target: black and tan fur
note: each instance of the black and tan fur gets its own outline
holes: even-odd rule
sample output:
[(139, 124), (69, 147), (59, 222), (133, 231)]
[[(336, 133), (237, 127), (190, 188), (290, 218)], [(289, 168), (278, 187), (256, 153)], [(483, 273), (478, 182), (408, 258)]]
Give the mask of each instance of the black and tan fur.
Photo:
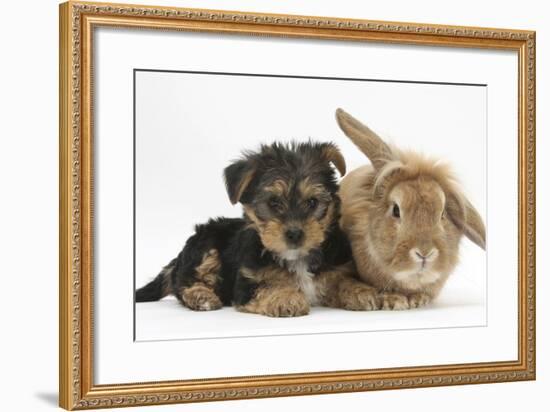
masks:
[(369, 310), (377, 308), (374, 289), (355, 279), (350, 247), (346, 237), (339, 227), (340, 203), (335, 173), (331, 165), (335, 165), (342, 176), (345, 172), (345, 161), (333, 143), (300, 143), (263, 145), (258, 152), (246, 152), (243, 157), (226, 168), (224, 172), (228, 195), (233, 204), (240, 202), (243, 207), (243, 218), (218, 218), (196, 226), (196, 230), (178, 256), (168, 264), (154, 280), (136, 292), (136, 302), (159, 300), (169, 294), (174, 294), (182, 304), (193, 310), (214, 310), (230, 304), (240, 311), (278, 317), (306, 315), (313, 304), (354, 310)]

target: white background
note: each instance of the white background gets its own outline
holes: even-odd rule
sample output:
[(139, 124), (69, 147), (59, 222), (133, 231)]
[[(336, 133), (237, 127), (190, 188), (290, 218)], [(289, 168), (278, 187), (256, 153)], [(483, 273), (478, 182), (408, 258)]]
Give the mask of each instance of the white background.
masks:
[[(367, 159), (339, 129), (334, 116), (335, 107), (341, 106), (376, 129), (388, 130), (382, 135), (398, 146), (429, 154), (452, 164), (470, 199), (479, 210), (485, 222), (486, 200), (487, 91), (485, 86), (477, 86), (261, 77), (139, 71), (136, 75), (136, 168), (135, 237), (136, 286), (141, 287), (177, 254), (196, 224), (217, 216), (242, 216), (241, 206), (229, 203), (221, 171), (244, 150), (257, 149), (259, 145), (279, 141), (306, 141), (310, 137), (317, 141), (333, 141), (341, 148), (349, 171), (368, 163)], [(339, 310), (313, 310), (310, 316), (284, 321), (243, 314), (229, 308), (207, 314), (194, 312), (168, 301), (136, 305), (136, 340), (172, 339), (205, 336), (246, 336), (262, 334), (314, 333), (355, 330), (405, 329), (486, 325), (486, 261), (484, 251), (464, 240), (460, 253), (460, 263), (434, 306), (419, 311), (358, 313)], [(109, 150), (109, 140), (100, 135), (95, 138), (105, 150)], [(102, 94), (98, 93), (98, 106), (102, 105)], [(502, 141), (503, 135), (497, 135), (492, 140)], [(368, 60), (377, 59), (372, 51)], [(97, 205), (102, 204), (100, 191)], [(362, 47), (362, 55), (370, 52)], [(95, 86), (101, 88), (101, 80)]]
[[(403, 46), (388, 46), (376, 44), (210, 35), (104, 28), (95, 33), (96, 56), (95, 73), (95, 174), (94, 325), (95, 384), (269, 374), (510, 360), (517, 358), (516, 319), (517, 279), (516, 274), (517, 230), (516, 187), (517, 109), (516, 104), (517, 58), (510, 52)], [(405, 317), (417, 315), (416, 329), (403, 332), (381, 331), (375, 333), (296, 335), (297, 331), (333, 331), (336, 323), (345, 331), (369, 328), (371, 318), (377, 331), (386, 312), (356, 314), (354, 326), (348, 320), (326, 319), (315, 313), (307, 317), (282, 320), (256, 320), (263, 331), (243, 329), (244, 320), (232, 336), (264, 335), (277, 324), (276, 334), (290, 336), (225, 339), (222, 352), (217, 339), (133, 343), (132, 338), (132, 167), (132, 81), (129, 75), (134, 67), (207, 69), (217, 71), (286, 73), (344, 77), (367, 76), (377, 78), (489, 83), (488, 100), (494, 102), (488, 109), (488, 184), (495, 211), (488, 216), (489, 324), (483, 328), (437, 329), (423, 322), (438, 311), (392, 313), (396, 329), (409, 328), (413, 322), (406, 322)], [(444, 119), (433, 120), (423, 112), (423, 104), (415, 110), (404, 104), (408, 99), (411, 104), (424, 101), (419, 97), (413, 99), (400, 91), (405, 87), (395, 87), (398, 96), (385, 105), (366, 97), (358, 100), (355, 93), (343, 93), (350, 85), (337, 87), (331, 82), (332, 90), (324, 86), (320, 92), (336, 95), (349, 110), (378, 129), (377, 125), (402, 122), (403, 129), (392, 127), (397, 137), (410, 136), (419, 149), (447, 151), (442, 144), (457, 145), (461, 140), (474, 151), (483, 141), (483, 126), (471, 130), (455, 125), (465, 123), (482, 124), (483, 101), (455, 94), (449, 103), (448, 96), (438, 96), (440, 106), (455, 105), (457, 113), (453, 116), (440, 109), (433, 114)], [(264, 119), (261, 129), (266, 133), (276, 131), (284, 135), (319, 127), (317, 134), (338, 130), (332, 119), (334, 107), (327, 108), (328, 98), (324, 105), (310, 104), (314, 110), (301, 111), (299, 106), (286, 115), (275, 108), (257, 115)], [(292, 120), (298, 114), (304, 121), (293, 120), (293, 127), (269, 126), (274, 117), (270, 111)], [(197, 350), (211, 354), (207, 364), (196, 358), (182, 358), (179, 353)], [(482, 149), (474, 155), (467, 150), (459, 149), (476, 167), (482, 166)], [(241, 141), (237, 125), (226, 120), (225, 131), (237, 142)], [(446, 326), (464, 323), (461, 313), (447, 313)], [(466, 98), (481, 106), (476, 115), (462, 107)], [(264, 357), (263, 344), (279, 349)], [(465, 167), (463, 159), (458, 156), (452, 162)], [(334, 347), (346, 347), (346, 352), (332, 353)], [(239, 109), (242, 96), (235, 97), (233, 104)], [(474, 263), (472, 256), (466, 256), (463, 265)], [(483, 252), (466, 242), (475, 249), (474, 256), (483, 257)], [(257, 111), (242, 103), (242, 107), (254, 115)], [(200, 122), (204, 112), (187, 122)], [(471, 133), (476, 145), (461, 135)], [(407, 340), (407, 351), (401, 349), (400, 340)], [(166, 53), (167, 50), (185, 50), (185, 53)], [(475, 266), (472, 276), (483, 272)], [(332, 356), (317, 356), (329, 350)], [(387, 116), (395, 108), (395, 118)], [(227, 59), (229, 50), (233, 50), (231, 60)], [(258, 370), (258, 357), (263, 360)], [(472, 177), (472, 172), (460, 174)]]
[[(22, 5), (6, 5), (5, 14), (11, 16), (2, 27), (2, 46), (4, 50), (1, 83), (0, 162), (1, 180), (4, 193), (1, 209), (2, 274), (5, 280), (2, 298), (2, 386), (8, 395), (3, 397), (7, 410), (42, 410), (55, 408), (57, 379), (57, 247), (57, 9), (54, 1), (30, 1)], [(434, 23), (537, 29), (538, 113), (546, 113), (550, 108), (548, 97), (548, 80), (542, 75), (550, 69), (548, 65), (550, 33), (545, 27), (545, 12), (543, 2), (525, 1), (520, 9), (516, 2), (462, 2), (452, 7), (435, 2), (395, 2), (391, 4), (370, 4), (368, 8), (352, 1), (279, 2), (207, 1), (160, 1), (156, 4), (280, 12)], [(502, 410), (517, 410), (529, 402), (531, 409), (544, 409), (538, 403), (550, 382), (548, 353), (540, 350), (537, 357), (539, 378), (536, 382), (323, 396), (164, 407), (160, 410), (279, 410), (283, 408), (329, 410), (340, 408), (363, 411), (365, 407), (395, 409), (417, 407), (426, 410), (462, 410), (467, 405), (494, 403)], [(548, 346), (548, 304), (543, 298), (548, 292), (548, 278), (543, 274), (549, 263), (547, 254), (539, 253), (538, 260), (537, 340), (539, 349)], [(537, 237), (540, 251), (549, 241), (548, 235), (542, 229), (548, 226), (548, 217), (543, 211), (549, 208), (547, 189), (540, 183), (537, 197), (539, 214)], [(538, 170), (539, 182), (550, 172), (543, 154), (548, 152), (548, 142), (542, 137), (548, 134), (548, 120), (538, 116)]]

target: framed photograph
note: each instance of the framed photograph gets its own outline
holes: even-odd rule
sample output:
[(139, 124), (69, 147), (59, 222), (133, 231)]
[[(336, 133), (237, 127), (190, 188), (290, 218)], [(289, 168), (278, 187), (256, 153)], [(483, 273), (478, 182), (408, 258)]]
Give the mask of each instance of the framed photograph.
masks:
[(60, 5), (60, 405), (68, 410), (499, 382), (535, 379), (535, 32), (529, 31), (97, 3), (71, 1)]

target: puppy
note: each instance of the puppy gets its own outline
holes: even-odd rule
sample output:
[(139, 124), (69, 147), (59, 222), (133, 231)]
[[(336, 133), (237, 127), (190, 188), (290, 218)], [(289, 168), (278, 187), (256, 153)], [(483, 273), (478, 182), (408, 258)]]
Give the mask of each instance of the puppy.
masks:
[(228, 166), (224, 171), (227, 193), (232, 204), (242, 203), (243, 218), (217, 218), (196, 226), (196, 233), (189, 238), (180, 254), (167, 265), (154, 280), (136, 292), (136, 302), (156, 301), (171, 293), (185, 306), (196, 311), (216, 310), (225, 305), (232, 305), (240, 311), (275, 317), (285, 317), (307, 315), (312, 305), (321, 305), (354, 310), (371, 310), (377, 308), (375, 290), (356, 279), (349, 242), (339, 227), (340, 205), (336, 176), (331, 164), (344, 176), (346, 167), (344, 158), (333, 143), (300, 143), (263, 145), (258, 152), (245, 152), (242, 158)]

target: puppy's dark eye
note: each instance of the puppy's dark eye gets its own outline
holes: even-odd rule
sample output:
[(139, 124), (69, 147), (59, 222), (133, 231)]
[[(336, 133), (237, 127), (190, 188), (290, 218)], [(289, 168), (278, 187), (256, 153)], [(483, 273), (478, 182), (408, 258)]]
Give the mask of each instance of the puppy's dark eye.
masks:
[(398, 218), (400, 218), (400, 210), (398, 205), (396, 204), (394, 204), (392, 211), (392, 213), (393, 217)]
[(311, 210), (315, 209), (318, 205), (319, 203), (318, 199), (314, 198), (309, 198), (306, 202), (307, 208)]
[(282, 203), (281, 199), (275, 196), (273, 196), (269, 198), (268, 203), (269, 207), (274, 210), (278, 210), (281, 208), (282, 204)]

